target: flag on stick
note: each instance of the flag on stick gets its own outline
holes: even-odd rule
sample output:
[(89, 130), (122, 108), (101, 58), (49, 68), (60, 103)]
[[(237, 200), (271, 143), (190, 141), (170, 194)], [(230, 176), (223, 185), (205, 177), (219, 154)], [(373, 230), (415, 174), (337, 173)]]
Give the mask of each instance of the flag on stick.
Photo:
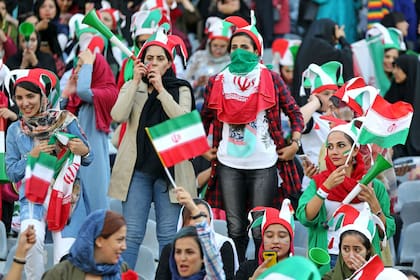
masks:
[(361, 144), (365, 144), (374, 143), (384, 148), (388, 148), (398, 144), (405, 144), (408, 135), (412, 117), (413, 115), (413, 108), (411, 104), (401, 101), (394, 103), (388, 103), (385, 99), (378, 95), (377, 95), (371, 107), (367, 113), (359, 134), (358, 141)]
[(180, 162), (202, 154), (210, 149), (199, 113), (195, 109), (194, 111), (166, 121), (152, 127), (146, 129), (147, 133), (153, 144), (162, 162), (165, 167), (170, 167)]
[(384, 270), (384, 265), (382, 261), (378, 255), (375, 255), (350, 277), (349, 279), (354, 280), (375, 280), (378, 275)]

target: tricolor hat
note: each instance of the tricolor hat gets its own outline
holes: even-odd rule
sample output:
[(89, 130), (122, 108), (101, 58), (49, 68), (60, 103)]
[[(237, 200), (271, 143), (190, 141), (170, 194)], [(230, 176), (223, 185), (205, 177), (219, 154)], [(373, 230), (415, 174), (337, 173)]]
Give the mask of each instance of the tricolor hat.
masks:
[(220, 39), (228, 41), (232, 35), (232, 24), (229, 22), (223, 20), (218, 17), (210, 17), (206, 19), (205, 28), (205, 35), (206, 33), (208, 38), (208, 42), (209, 42), (214, 39)]
[(142, 58), (146, 49), (150, 46), (154, 45), (159, 46), (163, 48), (168, 52), (171, 58), (173, 62), (176, 52), (176, 46), (179, 46), (184, 60), (184, 65), (186, 65), (186, 61), (188, 57), (188, 53), (185, 45), (183, 40), (179, 36), (173, 35), (168, 35), (169, 28), (169, 24), (165, 23), (159, 27), (157, 31), (150, 37), (148, 39), (142, 47), (138, 55), (138, 58)]
[[(385, 227), (381, 220), (377, 216), (372, 214), (369, 206), (365, 201), (361, 210), (355, 208), (349, 204), (344, 204), (339, 207), (334, 213), (332, 223), (333, 221), (334, 230), (339, 232), (340, 236), (347, 231), (352, 230), (356, 231), (362, 234), (372, 243), (372, 241), (376, 231), (376, 225), (379, 225), (383, 232), (385, 232)], [(384, 238), (385, 242), (386, 245), (386, 238)]]
[(81, 22), (86, 17), (82, 14), (78, 13), (73, 15), (70, 19), (68, 24), (69, 26), (69, 38), (75, 39), (79, 39), (81, 34), (85, 33), (89, 33), (98, 34), (100, 33), (94, 28), (89, 26)]
[(165, 23), (169, 23), (167, 18), (162, 16), (162, 11), (159, 9), (155, 9), (153, 10), (149, 10), (139, 11), (132, 15), (132, 21), (130, 29), (133, 38), (136, 38), (137, 36), (146, 34), (150, 35), (156, 32), (159, 26)]
[(381, 24), (379, 23), (374, 23), (371, 28), (368, 29), (366, 33), (366, 38), (374, 37), (376, 36), (380, 36), (382, 37), (382, 41), (385, 49), (387, 49), (391, 48), (404, 51), (406, 50), (406, 46), (404, 40), (403, 35), (399, 29), (392, 27), (387, 28)]
[(335, 96), (346, 103), (352, 110), (356, 112), (358, 116), (365, 115), (367, 111), (370, 107), (378, 94), (378, 89), (372, 86), (367, 85), (362, 77), (354, 77), (348, 81), (341, 87), (337, 91), (334, 95)]
[(252, 11), (251, 9), (251, 24), (249, 24), (246, 20), (241, 17), (237, 16), (230, 16), (225, 19), (225, 21), (229, 22), (236, 26), (237, 28), (233, 33), (233, 35), (240, 33), (244, 33), (248, 35), (255, 43), (257, 47), (258, 55), (261, 56), (263, 55), (263, 39), (261, 35), (258, 31), (255, 25), (256, 24), (256, 20), (253, 9)]
[(150, 10), (158, 9), (162, 11), (162, 15), (167, 18), (170, 23), (170, 10), (176, 9), (177, 5), (177, 1), (172, 1), (172, 3), (170, 7), (168, 5), (166, 0), (145, 0), (141, 5), (139, 11)]
[[(116, 30), (118, 22), (122, 19), (122, 15), (119, 10), (112, 8), (104, 8), (106, 9), (101, 9), (97, 11), (98, 16), (101, 20), (102, 18), (101, 12), (109, 13), (111, 16), (113, 24), (112, 25), (112, 30)], [(124, 27), (125, 23), (125, 19), (121, 25), (121, 27)]]
[(348, 136), (355, 142), (357, 147), (360, 147), (360, 144), (357, 142), (358, 138), (359, 131), (358, 130), (353, 124), (353, 122), (349, 122), (351, 123), (341, 124), (336, 126), (331, 129), (328, 135), (332, 133), (337, 131), (342, 132)]
[[(302, 83), (300, 91), (300, 96), (306, 96), (304, 88), (311, 88), (311, 94), (316, 94), (321, 92), (325, 90), (337, 90), (339, 86), (343, 84), (343, 79), (342, 75), (343, 67), (341, 63), (336, 61), (330, 61), (320, 66), (316, 64), (310, 64), (306, 70), (302, 74)], [(337, 72), (339, 69), (339, 75), (337, 80)]]
[(291, 40), (280, 38), (273, 40), (272, 47), (273, 59), (274, 59), (278, 58), (278, 62), (272, 64), (276, 64), (278, 63), (283, 66), (288, 66), (293, 67), (299, 47), (301, 44), (301, 40)]
[(18, 69), (10, 71), (6, 77), (4, 82), (6, 88), (10, 93), (14, 93), (14, 90), (17, 85), (22, 82), (29, 82), (39, 87), (43, 96), (47, 97), (50, 102), (53, 106), (57, 105), (57, 101), (61, 94), (60, 89), (60, 85), (58, 77), (52, 72), (48, 70), (41, 68), (35, 68), (31, 69)]
[(275, 265), (265, 270), (262, 274), (257, 277), (258, 280), (321, 280), (321, 276), (318, 269), (314, 263), (307, 258), (300, 256), (292, 256), (281, 261)]

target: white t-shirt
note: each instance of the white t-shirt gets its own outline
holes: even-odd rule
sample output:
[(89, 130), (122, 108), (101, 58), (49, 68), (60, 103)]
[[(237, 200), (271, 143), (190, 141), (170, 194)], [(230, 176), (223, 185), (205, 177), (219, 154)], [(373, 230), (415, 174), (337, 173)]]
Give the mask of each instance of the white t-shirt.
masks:
[(224, 123), (222, 131), (222, 138), (219, 145), (217, 153), (218, 160), (223, 164), (230, 167), (240, 169), (257, 169), (268, 168), (274, 165), (278, 158), (274, 142), (269, 133), (269, 123), (266, 117), (266, 112), (263, 111), (259, 113), (258, 112), (256, 120), (245, 125), (232, 125)]
[(310, 132), (302, 135), (301, 140), (303, 150), (305, 154), (309, 156), (310, 160), (315, 164), (319, 166), (319, 155), (321, 147), (325, 144), (330, 129), (328, 121), (320, 119), (321, 114), (316, 112), (312, 115), (313, 121), (313, 126)]

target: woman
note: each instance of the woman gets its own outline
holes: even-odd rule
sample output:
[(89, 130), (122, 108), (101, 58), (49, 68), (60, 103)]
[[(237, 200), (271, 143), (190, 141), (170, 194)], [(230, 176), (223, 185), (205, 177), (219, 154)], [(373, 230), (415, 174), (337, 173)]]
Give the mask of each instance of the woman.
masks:
[[(7, 174), (12, 182), (17, 182), (23, 180), (19, 192), (21, 231), (25, 230), (29, 224), (34, 225), (37, 239), (36, 244), (27, 254), (25, 270), (27, 279), (38, 279), (42, 276), (44, 259), (43, 252), (46, 223), (51, 230), (54, 243), (54, 261), (58, 262), (68, 252), (81, 225), (88, 212), (85, 203), (85, 190), (86, 186), (77, 174), (74, 182), (69, 182), (68, 189), (73, 190), (69, 212), (58, 228), (50, 222), (50, 218), (55, 214), (57, 209), (50, 207), (51, 203), (57, 201), (54, 190), (50, 198), (42, 196), (34, 203), (33, 195), (41, 186), (40, 181), (34, 189), (30, 183), (34, 177), (29, 177), (32, 172), (36, 174), (35, 170), (31, 172), (26, 171), (28, 160), (36, 160), (41, 164), (41, 158), (60, 157), (67, 148), (82, 165), (89, 165), (93, 159), (87, 140), (74, 115), (66, 111), (48, 109), (48, 96), (53, 94), (57, 89), (58, 78), (52, 73), (47, 70), (37, 68), (29, 70), (15, 70), (10, 73), (15, 82), (11, 89), (22, 118), (9, 126), (6, 138), (6, 168)], [(65, 143), (50, 144), (51, 138), (58, 133), (63, 132), (76, 136)], [(43, 168), (52, 170), (57, 167), (61, 174), (62, 166), (47, 164)], [(43, 173), (42, 178), (48, 178), (47, 173)], [(48, 186), (52, 183), (48, 181), (43, 184)], [(55, 181), (60, 181), (58, 176)]]
[[(213, 207), (226, 210), (229, 237), (234, 240), (240, 262), (244, 261), (248, 238), (246, 230), (248, 222), (246, 213), (252, 208), (261, 205), (278, 207), (284, 198), (289, 197), (296, 200), (300, 189), (300, 181), (293, 158), (300, 145), (300, 132), (303, 126), (303, 119), (298, 107), (279, 75), (267, 69), (260, 61), (263, 43), (261, 37), (253, 25), (244, 26), (245, 22), (240, 18), (230, 18), (238, 27), (231, 38), (229, 45), (231, 62), (222, 72), (210, 78), (204, 94), (204, 102), (201, 115), (207, 135), (212, 124), (213, 126), (213, 136), (212, 149), (205, 155), (208, 160), (212, 160), (212, 173), (208, 186), (206, 198)], [(282, 109), (291, 121), (292, 141), (288, 147), (283, 137), (279, 113)], [(282, 181), (278, 182), (278, 172)]]
[(199, 50), (194, 53), (189, 60), (185, 74), (185, 78), (190, 82), (194, 90), (196, 102), (202, 103), (203, 93), (209, 77), (219, 73), (223, 68), (229, 64), (230, 60), (228, 49), (229, 40), (231, 35), (230, 24), (216, 17), (211, 17), (207, 19), (206, 27), (207, 33), (207, 42), (205, 50)]
[[(206, 221), (209, 225), (214, 236), (216, 248), (220, 253), (223, 265), (223, 269), (225, 273), (226, 279), (234, 279), (235, 273), (239, 266), (235, 245), (231, 239), (214, 231), (213, 213), (209, 204), (201, 199), (192, 199), (197, 206), (206, 216)], [(169, 243), (162, 251), (156, 273), (156, 279), (164, 280), (165, 279), (171, 279), (171, 275), (169, 265), (169, 258), (172, 247)], [(177, 230), (179, 231), (185, 227), (194, 225), (194, 220), (191, 218), (192, 214), (186, 207), (182, 207), (179, 217)], [(187, 195), (187, 191), (183, 190), (184, 194)]]
[(56, 265), (42, 276), (42, 279), (64, 279), (68, 280), (77, 279), (124, 279), (122, 273), (128, 271), (127, 265), (123, 261), (121, 255), (126, 248), (126, 237), (127, 227), (123, 216), (115, 212), (107, 210), (96, 210), (89, 215), (83, 224), (71, 249), (68, 258)]
[[(127, 249), (124, 253), (124, 258), (130, 267), (134, 267), (137, 259), (139, 247), (144, 238), (151, 202), (154, 202), (158, 227), (157, 234), (160, 250), (167, 244), (171, 242), (175, 233), (180, 206), (169, 191), (170, 185), (162, 165), (145, 131), (145, 127), (149, 127), (191, 111), (194, 107), (194, 100), (189, 82), (176, 78), (172, 69), (173, 65), (173, 48), (181, 42), (178, 37), (167, 36), (162, 27), (145, 43), (134, 65), (134, 72), (133, 79), (125, 83), (121, 89), (118, 99), (111, 112), (114, 121), (121, 122), (127, 121), (127, 129), (122, 139), (113, 169), (109, 191), (109, 196), (123, 201), (123, 212), (127, 222)], [(190, 161), (184, 161), (169, 169), (174, 176), (176, 184), (184, 186), (191, 194), (196, 194), (194, 170)]]
[[(339, 27), (335, 22), (329, 19), (319, 19), (312, 23), (303, 40), (297, 54), (293, 76), (293, 89), (292, 96), (295, 98), (298, 105), (302, 106), (306, 104), (308, 96), (300, 96), (299, 90), (300, 90), (302, 74), (312, 62), (318, 65), (321, 65), (329, 61), (335, 61), (340, 62), (343, 66), (343, 79), (346, 81), (354, 76), (353, 71), (353, 63), (351, 47), (345, 38), (344, 26)], [(342, 47), (340, 49), (336, 48), (337, 43)]]
[(270, 207), (259, 207), (252, 209), (255, 211), (264, 211), (263, 223), (261, 225), (261, 231), (262, 241), (258, 253), (258, 258), (254, 260), (248, 260), (242, 263), (241, 264), (235, 276), (235, 280), (246, 280), (250, 279), (252, 280), (257, 279), (258, 276), (268, 268), (267, 264), (271, 260), (263, 258), (263, 251), (272, 251), (276, 252), (276, 263), (282, 261), (290, 256), (294, 255), (294, 245), (293, 247), (294, 230), (292, 224), (293, 216), (290, 212), (290, 200), (284, 199), (281, 211)]
[(214, 236), (209, 225), (206, 220), (206, 214), (200, 210), (191, 198), (191, 195), (182, 188), (177, 188), (174, 190), (177, 199), (191, 214), (194, 226), (187, 226), (181, 229), (175, 236), (172, 246), (173, 249), (169, 260), (170, 270), (172, 275), (171, 280), (191, 279), (204, 280), (222, 280), (226, 279), (219, 251), (216, 249)]
[(61, 78), (65, 71), (65, 65), (63, 61), (63, 51), (65, 48), (68, 40), (69, 30), (67, 25), (59, 23), (59, 13), (60, 11), (56, 0), (39, 0), (35, 2), (34, 11), (37, 21), (35, 27), (40, 36), (40, 44), (41, 50), (52, 55), (54, 59), (57, 70), (57, 75)]
[[(308, 227), (309, 233), (308, 248), (319, 247), (329, 251), (331, 258), (331, 267), (334, 267), (338, 252), (337, 233), (328, 224), (332, 214), (339, 207), (343, 200), (363, 176), (366, 172), (365, 165), (359, 149), (360, 144), (356, 143), (355, 148), (351, 150), (352, 145), (357, 140), (356, 136), (351, 129), (351, 124), (343, 124), (335, 127), (331, 130), (327, 138), (326, 169), (313, 177), (309, 185), (300, 198), (296, 215), (302, 224)], [(391, 237), (395, 231), (395, 223), (394, 219), (390, 214), (390, 201), (385, 187), (379, 180), (374, 179), (371, 186), (361, 185), (362, 190), (357, 197), (350, 202), (352, 206), (359, 209), (368, 204), (372, 212), (377, 215), (385, 226), (386, 232), (380, 232), (376, 233), (372, 242), (376, 252), (380, 255), (381, 250), (380, 245), (380, 240), (385, 234), (387, 238)], [(351, 152), (351, 159), (348, 165), (345, 165), (349, 152)]]
[(417, 56), (404, 54), (399, 57), (395, 60), (393, 72), (394, 78), (388, 91), (385, 95), (386, 100), (392, 103), (399, 101), (404, 101), (409, 103), (414, 107), (414, 112), (407, 140), (405, 145), (397, 145), (393, 147), (394, 153), (393, 158), (408, 156), (416, 156), (420, 155), (419, 130), (414, 128), (419, 127), (420, 121), (420, 100), (418, 93), (420, 90), (420, 71)]
[[(373, 219), (373, 214), (366, 208), (359, 211), (351, 206), (347, 205), (344, 205), (338, 209), (334, 218), (337, 222), (339, 227), (338, 231), (339, 237), (339, 249), (338, 260), (334, 268), (329, 272), (323, 276), (323, 280), (342, 280), (347, 279), (354, 274), (353, 273), (364, 265), (375, 253), (372, 243), (373, 234), (375, 230), (375, 227)], [(339, 218), (344, 217), (345, 221)]]
[(18, 38), (19, 42), (18, 47), (18, 52), (14, 55), (10, 56), (7, 60), (5, 64), (12, 70), (17, 69), (22, 69), (43, 68), (51, 71), (55, 73), (56, 69), (54, 59), (51, 55), (44, 52), (40, 50), (40, 41), (38, 33), (35, 30), (29, 37), (29, 41), (26, 41), (24, 35), (20, 33)]
[(61, 106), (72, 112), (78, 116), (81, 125), (90, 140), (92, 150), (95, 155), (95, 160), (89, 167), (81, 168), (80, 175), (88, 186), (96, 186), (87, 190), (88, 195), (90, 211), (101, 209), (108, 209), (108, 204), (107, 191), (110, 179), (110, 166), (108, 136), (112, 120), (110, 112), (117, 99), (118, 92), (112, 72), (109, 66), (102, 55), (92, 53), (88, 48), (79, 54), (76, 66), (63, 91)]

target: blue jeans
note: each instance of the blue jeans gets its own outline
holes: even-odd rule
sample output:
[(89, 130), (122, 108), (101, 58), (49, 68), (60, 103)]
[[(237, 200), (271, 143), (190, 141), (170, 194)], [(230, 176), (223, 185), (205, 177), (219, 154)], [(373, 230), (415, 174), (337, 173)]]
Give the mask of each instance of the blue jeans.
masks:
[(159, 255), (165, 245), (171, 242), (176, 232), (178, 218), (181, 207), (179, 204), (171, 203), (169, 198), (168, 189), (166, 181), (161, 178), (157, 178), (135, 170), (130, 184), (126, 202), (122, 203), (123, 212), (127, 225), (127, 248), (123, 255), (124, 260), (126, 261), (130, 268), (134, 269), (137, 260), (139, 248), (145, 235), (147, 222), (150, 208), (153, 201), (155, 205), (157, 238), (159, 243)]

